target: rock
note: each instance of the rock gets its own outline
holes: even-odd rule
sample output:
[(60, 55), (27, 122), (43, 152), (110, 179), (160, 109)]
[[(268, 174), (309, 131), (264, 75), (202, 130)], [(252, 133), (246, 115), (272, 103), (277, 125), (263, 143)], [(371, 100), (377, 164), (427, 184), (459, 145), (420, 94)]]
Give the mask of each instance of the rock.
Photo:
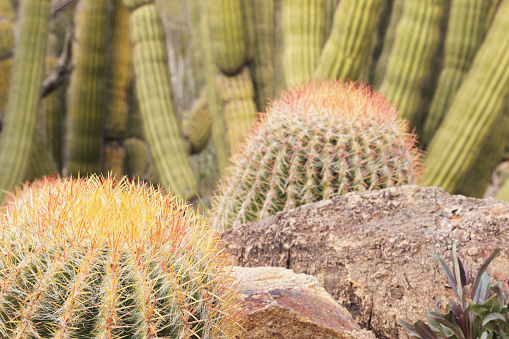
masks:
[(395, 323), (399, 319), (411, 322), (421, 319), (425, 321), (425, 308), (434, 306), (435, 297), (441, 296), (441, 306), (453, 295), (446, 278), (432, 254), (437, 254), (450, 266), (452, 243), (457, 242), (459, 256), (472, 275), (476, 274), (481, 264), (497, 247), (501, 252), (488, 268), (488, 273), (493, 280), (502, 282), (505, 291), (509, 293), (509, 203), (487, 199), (478, 199), (449, 195), (440, 188), (411, 186), (361, 193), (350, 193), (342, 197), (307, 205), (260, 221), (244, 225), (224, 233), (222, 237), (235, 265), (251, 267), (264, 266), (276, 266), (290, 268), (297, 273), (304, 273), (316, 276), (320, 284), (341, 304), (346, 307), (362, 328), (372, 330), (378, 338), (409, 338), (405, 330)]
[(245, 321), (246, 339), (270, 339), (274, 338), (303, 339), (324, 339), (328, 338), (355, 339), (375, 339), (374, 335), (369, 331), (361, 329), (346, 309), (341, 306), (320, 286), (316, 277), (303, 274), (296, 274), (290, 270), (278, 267), (269, 267), (251, 268), (235, 267), (234, 272), (241, 281), (239, 285), (243, 297), (242, 314)]

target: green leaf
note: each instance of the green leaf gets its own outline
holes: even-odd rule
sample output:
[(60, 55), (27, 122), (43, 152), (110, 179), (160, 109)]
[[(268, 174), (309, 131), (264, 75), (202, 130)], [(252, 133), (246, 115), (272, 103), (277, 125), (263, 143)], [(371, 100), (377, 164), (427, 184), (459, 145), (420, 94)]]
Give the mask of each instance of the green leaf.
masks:
[(459, 296), (458, 291), (454, 277), (452, 273), (449, 268), (441, 258), (435, 254), (432, 254), (432, 257), (438, 261), (442, 268), (451, 286), (453, 291), (458, 298), (461, 299)]
[(473, 300), (473, 298), (477, 292), (477, 288), (478, 288), (481, 281), (481, 279), (491, 261), (496, 257), (500, 251), (501, 250), (495, 250), (490, 256), (483, 264), (480, 269), (476, 277), (471, 293), (472, 293), (471, 297)]
[(486, 332), (482, 333), (482, 334), (480, 338), (481, 339), (487, 339), (488, 337), (488, 336), (487, 332)]
[(469, 304), (469, 311), (475, 314), (481, 318), (483, 319), (485, 317), (490, 313), (489, 308), (483, 305), (474, 304), (473, 300), (467, 299)]
[[(434, 312), (430, 312), (430, 316), (438, 321), (438, 322), (454, 332), (460, 339), (466, 339), (463, 332), (462, 331), (457, 324), (454, 323), (448, 320), (442, 315), (438, 313)], [(450, 313), (452, 317), (452, 312), (450, 312)]]
[(413, 337), (421, 338), (421, 336), (417, 334), (416, 330), (415, 329), (414, 325), (412, 325), (404, 321), (400, 320), (398, 320), (397, 323), (408, 331), (410, 335), (415, 336)]
[(421, 320), (418, 320), (414, 325), (416, 332), (420, 335), (422, 339), (439, 339), (439, 337), (432, 331), (430, 327)]
[(497, 294), (496, 296), (496, 294), (491, 297), (485, 302), (484, 301), (483, 306), (487, 307), (490, 313), (500, 313), (501, 309), (501, 306), (500, 301)]
[(463, 298), (463, 287), (464, 285), (462, 283), (460, 266), (462, 266), (457, 256), (456, 249), (456, 243), (454, 242), (452, 250), (453, 261), (454, 277), (457, 284), (457, 288), (458, 298), (461, 302)]
[(506, 321), (505, 317), (498, 313), (489, 313), (484, 319), (482, 323), (482, 326), (487, 326), (485, 325), (491, 321), (495, 320), (499, 320), (505, 322), (507, 322)]

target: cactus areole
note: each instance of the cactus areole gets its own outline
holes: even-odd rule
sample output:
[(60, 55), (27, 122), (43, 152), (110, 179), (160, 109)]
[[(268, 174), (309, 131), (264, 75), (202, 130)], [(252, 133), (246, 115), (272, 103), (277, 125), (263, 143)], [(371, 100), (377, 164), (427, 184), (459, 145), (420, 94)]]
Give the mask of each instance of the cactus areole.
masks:
[(8, 200), (0, 216), (0, 338), (234, 338), (239, 332), (237, 299), (238, 295), (215, 234), (204, 224), (202, 219), (177, 198), (149, 187), (124, 180), (116, 182), (109, 178), (92, 177), (88, 179), (64, 179), (40, 181), (26, 187)]
[(304, 204), (327, 199), (353, 191), (363, 191), (416, 183), (422, 171), (419, 151), (416, 147), (416, 136), (408, 131), (408, 122), (397, 118), (398, 110), (381, 96), (362, 84), (332, 80), (320, 82), (310, 82), (306, 85), (294, 87), (270, 104), (266, 113), (247, 137), (245, 142), (233, 156), (214, 200), (211, 212), (212, 226), (221, 231), (248, 222), (254, 221)]

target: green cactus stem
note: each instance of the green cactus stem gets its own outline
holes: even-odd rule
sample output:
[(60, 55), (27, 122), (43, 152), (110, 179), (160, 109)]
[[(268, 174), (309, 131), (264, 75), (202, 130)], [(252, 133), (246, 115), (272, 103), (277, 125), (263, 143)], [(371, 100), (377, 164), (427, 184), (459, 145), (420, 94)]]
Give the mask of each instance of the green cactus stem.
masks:
[(417, 112), (421, 99), (424, 82), (430, 70), (432, 60), (440, 39), (440, 23), (443, 12), (443, 5), (441, 0), (406, 0), (403, 4), (402, 13), (394, 34), (394, 41), (387, 64), (383, 80), (378, 90), (385, 95), (390, 102), (399, 104), (402, 117), (412, 122)]
[(5, 207), (9, 212), (0, 216), (0, 270), (2, 274), (2, 288), (0, 292), (0, 338), (113, 338), (136, 339), (161, 338), (238, 338), (241, 334), (238, 306), (240, 293), (234, 287), (236, 282), (217, 237), (210, 229), (208, 224), (177, 196), (167, 195), (147, 185), (129, 182), (125, 178), (117, 182), (110, 178), (93, 177), (85, 180), (49, 179), (38, 181), (18, 191)]
[(325, 19), (325, 0), (292, 0), (292, 1), (282, 1), (282, 28), (284, 36), (284, 47), (283, 60), (285, 80), (287, 86), (306, 82), (312, 78), (319, 59), (324, 41)]
[[(506, 99), (509, 94), (509, 37), (509, 0), (505, 0), (500, 3), (492, 25), (475, 56), (469, 71), (457, 92), (449, 108), (443, 121), (432, 140), (425, 161), (427, 169), (425, 175), (426, 183), (435, 186), (439, 186), (451, 193), (459, 193), (476, 196), (483, 194), (476, 190), (471, 190), (469, 186), (478, 181), (489, 176), (495, 165), (489, 159), (500, 159), (503, 154), (486, 154), (483, 150), (487, 143), (497, 143), (506, 144), (497, 138), (493, 138), (497, 127), (502, 124)], [(475, 163), (478, 168), (476, 173), (468, 173)]]
[(13, 61), (12, 61), (14, 46), (14, 35), (12, 29), (12, 24), (10, 20), (2, 16), (0, 11), (0, 121), (2, 121), (7, 104), (8, 95)]
[[(121, 0), (115, 0), (113, 8), (111, 27), (112, 34), (110, 46), (110, 62), (111, 66), (107, 83), (107, 97), (108, 99), (104, 118), (103, 133), (105, 141), (104, 146), (104, 152), (102, 168), (104, 173), (114, 173), (118, 179), (123, 175), (122, 170), (123, 166), (122, 162), (124, 158), (123, 141), (126, 135), (129, 107), (128, 95), (132, 78), (132, 68), (130, 44), (128, 32), (129, 28), (129, 13)], [(108, 154), (114, 156), (112, 159), (108, 158)]]
[(18, 42), (9, 90), (6, 114), (0, 139), (0, 189), (0, 202), (5, 196), (4, 190), (11, 190), (20, 183), (25, 174), (31, 152), (34, 132), (36, 126), (37, 112), (42, 87), (47, 39), (49, 28), (50, 0), (26, 0), (21, 3)]
[(201, 22), (204, 15), (201, 10), (200, 0), (187, 0), (189, 15), (190, 27), (191, 31), (192, 47), (191, 51), (193, 71), (193, 76), (195, 84), (194, 88), (196, 93), (199, 93), (201, 89), (205, 86), (206, 81), (205, 58), (203, 54), (203, 48), (204, 38), (201, 32)]
[(364, 86), (349, 82), (344, 84), (339, 81), (329, 81), (318, 83), (310, 83), (301, 87), (293, 87), (270, 105), (262, 119), (248, 135), (245, 142), (232, 157), (232, 160), (223, 177), (217, 194), (213, 200), (210, 215), (213, 227), (220, 231), (256, 220), (309, 203), (332, 198), (350, 191), (364, 191), (415, 183), (420, 174), (420, 156), (415, 144), (415, 138), (408, 130), (408, 123), (404, 120), (397, 119), (397, 110), (382, 97)]
[(133, 178), (137, 179), (144, 180), (148, 179), (148, 171), (150, 160), (147, 147), (144, 141), (140, 139), (132, 137), (125, 140), (124, 143), (125, 149), (126, 151), (124, 165), (124, 172), (129, 178)]
[(381, 0), (342, 0), (336, 10), (333, 23), (332, 31), (321, 54), (314, 76), (322, 79), (333, 78), (358, 80), (363, 66), (370, 51), (381, 7)]
[(275, 36), (274, 31), (275, 27), (274, 8), (274, 0), (257, 0), (253, 2), (254, 27), (255, 35), (255, 43), (254, 45), (255, 51), (251, 68), (252, 72), (253, 84), (255, 87), (255, 100), (258, 111), (264, 111), (269, 100), (275, 96), (275, 84), (274, 61), (275, 55), (274, 40)]
[(168, 60), (162, 23), (153, 1), (133, 1), (123, 0), (130, 13), (130, 39), (132, 45), (136, 90), (145, 133), (145, 137), (163, 186), (188, 199), (194, 196), (195, 188), (197, 184), (192, 172), (179, 125), (173, 106), (168, 67)]
[(184, 137), (189, 144), (188, 148), (191, 154), (198, 153), (206, 147), (212, 133), (212, 125), (208, 106), (207, 89), (205, 87), (202, 91), (198, 101), (194, 105), (191, 112), (186, 114), (182, 122), (183, 127)]
[(274, 0), (274, 35), (275, 33), (274, 42), (275, 43), (274, 50), (274, 64), (275, 94), (275, 98), (278, 97), (280, 92), (286, 89), (285, 72), (284, 61), (284, 50), (285, 46), (284, 41), (284, 32), (283, 27), (282, 12), (283, 0)]
[(324, 20), (325, 18), (324, 25), (324, 40), (322, 41), (326, 42), (328, 39), (332, 30), (333, 25), (333, 21), (336, 10), (340, 1), (338, 0), (325, 0), (325, 15)]
[(206, 81), (208, 92), (208, 104), (210, 115), (212, 122), (212, 136), (216, 153), (217, 164), (219, 173), (223, 173), (227, 163), (229, 153), (227, 141), (225, 135), (225, 123), (222, 115), (220, 98), (216, 88), (215, 81), (219, 73), (219, 70), (214, 60), (212, 52), (211, 34), (209, 29), (210, 25), (210, 18), (208, 6), (211, 5), (208, 0), (201, 0), (202, 12), (206, 14), (203, 15), (200, 23), (201, 35), (203, 38), (204, 55), (206, 74)]
[(244, 15), (243, 6), (247, 4), (241, 0), (210, 0), (210, 4), (207, 4), (209, 22), (210, 36), (212, 44), (212, 52), (216, 65), (223, 73), (230, 74), (236, 74), (249, 59), (252, 48), (249, 44), (253, 44), (252, 37), (252, 28), (245, 25), (250, 23), (246, 21), (246, 16)]
[(452, 101), (456, 92), (463, 80), (470, 67), (478, 48), (484, 38), (486, 32), (485, 27), (485, 23), (489, 8), (490, 1), (480, 0), (453, 0), (450, 11), (444, 50), (444, 63), (430, 108), (426, 119), (422, 136), (422, 142), (428, 145), (442, 120)]
[(16, 22), (16, 13), (12, 5), (12, 4), (11, 0), (0, 0), (0, 18), (6, 19), (12, 22)]
[(394, 45), (394, 40), (396, 29), (401, 18), (403, 8), (404, 0), (393, 0), (392, 5), (389, 22), (387, 29), (384, 36), (381, 53), (379, 57), (375, 68), (373, 84), (377, 89), (380, 85), (385, 75), (388, 60), (392, 49)]
[(216, 79), (217, 89), (223, 104), (223, 116), (226, 128), (226, 136), (231, 153), (242, 142), (246, 133), (251, 129), (257, 113), (256, 106), (254, 102), (254, 90), (248, 67), (244, 67), (242, 71), (235, 76), (226, 76), (220, 73)]
[(57, 173), (57, 169), (55, 161), (49, 149), (46, 144), (46, 139), (44, 133), (43, 126), (36, 126), (34, 134), (33, 144), (30, 158), (28, 167), (24, 177), (24, 181), (32, 181), (43, 176), (51, 175)]
[(65, 167), (64, 175), (83, 176), (89, 174), (101, 172), (102, 133), (103, 117), (106, 106), (106, 98), (105, 94), (106, 88), (105, 75), (107, 58), (108, 14), (109, 0), (84, 0), (79, 2), (75, 14), (76, 34), (77, 38), (73, 44), (73, 62), (75, 68), (71, 76), (68, 95), (67, 140), (64, 159)]

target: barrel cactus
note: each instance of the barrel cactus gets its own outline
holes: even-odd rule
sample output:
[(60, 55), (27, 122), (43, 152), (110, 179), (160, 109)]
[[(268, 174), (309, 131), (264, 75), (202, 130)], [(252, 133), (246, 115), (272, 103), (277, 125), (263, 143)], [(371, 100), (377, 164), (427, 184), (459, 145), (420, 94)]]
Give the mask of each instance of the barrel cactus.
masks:
[(191, 209), (178, 198), (147, 186), (123, 180), (116, 182), (112, 179), (92, 177), (87, 179), (60, 179), (35, 182), (9, 198), (0, 217), (0, 269), (2, 276), (0, 287), (0, 338), (232, 338), (239, 334), (238, 309), (238, 295), (224, 255), (219, 246), (217, 237)]
[(398, 110), (381, 96), (362, 84), (330, 80), (321, 82), (312, 82), (300, 87), (294, 87), (282, 94), (280, 99), (272, 103), (241, 146), (233, 156), (214, 199), (210, 215), (213, 227), (221, 231), (248, 222), (256, 220), (309, 203), (327, 199), (353, 191), (364, 191), (416, 183), (421, 173), (420, 152), (416, 147), (416, 137), (409, 131), (407, 122), (397, 118)]

